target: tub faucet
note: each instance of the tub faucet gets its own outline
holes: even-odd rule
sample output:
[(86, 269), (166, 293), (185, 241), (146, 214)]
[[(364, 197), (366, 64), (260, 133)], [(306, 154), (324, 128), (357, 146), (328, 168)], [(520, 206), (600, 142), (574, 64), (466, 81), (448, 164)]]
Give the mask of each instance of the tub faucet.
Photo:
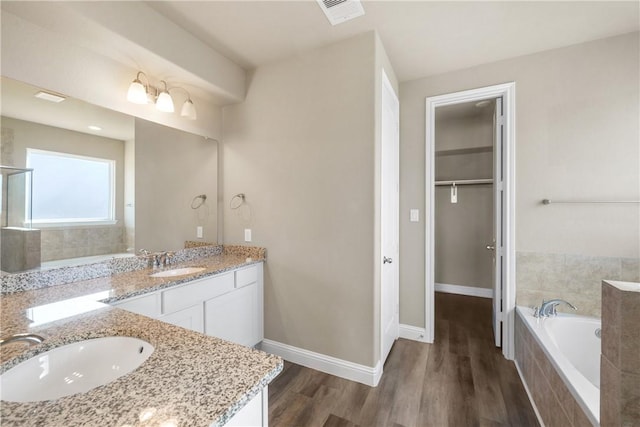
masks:
[(534, 317), (552, 317), (557, 315), (556, 307), (561, 304), (565, 304), (574, 310), (578, 309), (573, 305), (567, 301), (562, 299), (553, 299), (548, 301), (543, 301), (540, 307), (535, 309)]

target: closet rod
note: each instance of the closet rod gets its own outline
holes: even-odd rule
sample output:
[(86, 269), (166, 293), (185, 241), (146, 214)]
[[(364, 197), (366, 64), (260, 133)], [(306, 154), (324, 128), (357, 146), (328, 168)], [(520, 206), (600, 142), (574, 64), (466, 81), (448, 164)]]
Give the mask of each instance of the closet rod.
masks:
[(585, 200), (581, 201), (577, 200), (573, 201), (567, 200), (557, 200), (543, 199), (542, 202), (543, 205), (556, 204), (621, 204), (619, 203), (628, 204), (636, 204), (640, 203), (640, 201), (628, 200), (619, 200), (603, 201)]
[(489, 184), (493, 184), (493, 179), (468, 179), (466, 180), (455, 180), (439, 181), (435, 181), (435, 186), (448, 186), (457, 185), (455, 186), (464, 185), (476, 185)]

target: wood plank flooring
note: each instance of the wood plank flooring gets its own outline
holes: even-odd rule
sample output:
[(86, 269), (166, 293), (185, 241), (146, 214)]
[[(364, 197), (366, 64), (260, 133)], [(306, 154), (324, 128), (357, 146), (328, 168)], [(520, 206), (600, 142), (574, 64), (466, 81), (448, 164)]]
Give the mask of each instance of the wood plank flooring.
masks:
[(539, 425), (513, 362), (507, 361), (493, 343), (491, 319), (491, 299), (436, 293), (436, 338), (433, 345), (400, 339), (396, 342), (384, 367), (384, 372), (378, 387), (374, 388), (287, 362), (283, 371), (269, 386), (269, 422), (271, 427), (353, 427), (386, 426), (390, 427), (491, 426), (509, 426), (526, 427)]

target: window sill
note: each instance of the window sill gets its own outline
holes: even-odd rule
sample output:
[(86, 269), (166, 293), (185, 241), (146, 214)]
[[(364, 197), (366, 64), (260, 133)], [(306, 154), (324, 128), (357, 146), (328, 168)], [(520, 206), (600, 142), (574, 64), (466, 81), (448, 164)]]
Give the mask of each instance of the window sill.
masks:
[(32, 228), (37, 228), (41, 229), (46, 228), (62, 228), (85, 227), (91, 227), (110, 226), (115, 225), (119, 222), (116, 220), (99, 220), (95, 221), (72, 221), (50, 222), (40, 222), (32, 221)]

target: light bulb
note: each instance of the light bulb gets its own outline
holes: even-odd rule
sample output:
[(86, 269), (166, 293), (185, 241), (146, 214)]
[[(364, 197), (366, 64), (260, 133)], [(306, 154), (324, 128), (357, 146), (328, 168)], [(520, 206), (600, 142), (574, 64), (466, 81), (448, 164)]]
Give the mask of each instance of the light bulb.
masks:
[(162, 91), (158, 96), (155, 104), (157, 109), (161, 111), (171, 113), (175, 111), (173, 101), (170, 95), (167, 91)]
[(127, 95), (127, 101), (138, 104), (147, 104), (147, 93), (146, 89), (139, 79), (136, 78), (129, 87)]
[(191, 120), (196, 120), (197, 116), (196, 110), (194, 105), (191, 99), (187, 99), (182, 106), (180, 115), (187, 118)]

